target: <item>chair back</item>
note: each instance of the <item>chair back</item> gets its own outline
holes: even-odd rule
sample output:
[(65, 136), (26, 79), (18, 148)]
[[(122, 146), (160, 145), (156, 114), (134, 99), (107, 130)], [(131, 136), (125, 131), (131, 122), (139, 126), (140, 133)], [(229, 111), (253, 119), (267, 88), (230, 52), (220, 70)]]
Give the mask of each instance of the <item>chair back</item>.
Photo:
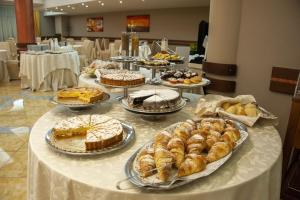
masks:
[(119, 51), (120, 48), (122, 43), (121, 40), (115, 40), (114, 43), (114, 49), (117, 51)]
[(0, 49), (7, 50), (7, 54), (8, 60), (12, 60), (12, 56), (10, 48), (9, 42), (0, 42)]
[(81, 54), (85, 55), (87, 58), (87, 59), (91, 59), (92, 55), (92, 50), (94, 46), (94, 42), (90, 40), (84, 40), (83, 43), (82, 50)]
[(101, 42), (101, 46), (100, 44), (101, 50), (108, 50), (109, 48), (109, 39), (107, 39), (103, 38)]
[(18, 56), (16, 43), (14, 39), (9, 39), (6, 41), (10, 44), (9, 45), (11, 56), (11, 58), (14, 60), (16, 60)]
[(67, 38), (66, 41), (68, 45), (74, 45), (75, 43), (74, 38)]
[(101, 40), (97, 38), (95, 41), (95, 46), (97, 54), (98, 53), (101, 51), (100, 42)]

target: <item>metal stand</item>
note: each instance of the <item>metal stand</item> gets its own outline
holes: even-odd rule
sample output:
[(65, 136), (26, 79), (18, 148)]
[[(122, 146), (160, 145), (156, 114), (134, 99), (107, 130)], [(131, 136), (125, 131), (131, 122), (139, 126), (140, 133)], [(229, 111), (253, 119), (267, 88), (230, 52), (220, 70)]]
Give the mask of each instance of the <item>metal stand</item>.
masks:
[(183, 88), (178, 88), (178, 92), (179, 92), (181, 98), (185, 100), (186, 102), (190, 102), (190, 99), (186, 97), (183, 97)]
[(153, 80), (156, 76), (156, 68), (152, 68), (152, 78)]
[(128, 88), (124, 88), (123, 91), (123, 96), (118, 96), (115, 98), (119, 101), (120, 101), (124, 98), (127, 98), (128, 96)]

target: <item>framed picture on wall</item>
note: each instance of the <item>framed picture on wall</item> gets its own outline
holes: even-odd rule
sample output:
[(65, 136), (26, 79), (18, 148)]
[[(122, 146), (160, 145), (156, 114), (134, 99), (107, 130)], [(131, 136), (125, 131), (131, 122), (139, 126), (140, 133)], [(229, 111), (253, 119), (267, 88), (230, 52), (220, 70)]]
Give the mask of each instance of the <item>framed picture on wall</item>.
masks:
[(150, 30), (150, 15), (136, 15), (134, 16), (127, 16), (127, 31), (130, 32), (149, 32)]
[(104, 28), (103, 27), (103, 17), (95, 17), (93, 18), (87, 18), (87, 22), (86, 26), (87, 32), (103, 32)]

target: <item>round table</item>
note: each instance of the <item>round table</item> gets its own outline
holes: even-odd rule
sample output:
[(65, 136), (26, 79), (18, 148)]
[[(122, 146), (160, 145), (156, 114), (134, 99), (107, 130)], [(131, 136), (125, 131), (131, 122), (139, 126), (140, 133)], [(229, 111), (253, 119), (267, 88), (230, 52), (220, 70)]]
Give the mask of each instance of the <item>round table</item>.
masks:
[(10, 78), (8, 72), (7, 66), (8, 54), (7, 50), (0, 49), (0, 82), (9, 82)]
[[(172, 114), (158, 121), (148, 121), (138, 115), (125, 111), (112, 94), (111, 100), (79, 114), (87, 114), (95, 113), (108, 115), (127, 122), (135, 127), (136, 139), (132, 143), (122, 150), (106, 155), (90, 157), (72, 157), (54, 152), (48, 147), (45, 141), (45, 135), (53, 126), (58, 121), (77, 114), (61, 106), (56, 107), (41, 117), (32, 128), (29, 141), (28, 182), (28, 199), (36, 200), (43, 199), (59, 200), (64, 199), (107, 199), (111, 200), (128, 199), (132, 200), (139, 199), (147, 200), (152, 199), (176, 199), (180, 200), (185, 199), (193, 200), (199, 199), (203, 200), (214, 199), (254, 200), (279, 199), (281, 172), (281, 139), (276, 129), (271, 125), (261, 123), (252, 128), (248, 128), (249, 137), (241, 147), (235, 152), (230, 160), (218, 170), (208, 177), (197, 180), (183, 187), (169, 191), (153, 192), (137, 188), (122, 191), (116, 190), (116, 183), (125, 178), (124, 167), (127, 160), (137, 149), (154, 136), (156, 132), (174, 123), (192, 118), (195, 107), (200, 95), (186, 94), (191, 100), (184, 109), (177, 113)], [(132, 187), (131, 183), (126, 183), (125, 186)]]
[(75, 50), (70, 52), (62, 53), (54, 53), (32, 52), (34, 53), (25, 52), (21, 54), (20, 63), (21, 88), (30, 88), (33, 90), (40, 90), (47, 91), (52, 90), (56, 91), (58, 89), (77, 85), (78, 81), (78, 77), (80, 74), (80, 63), (78, 54)]

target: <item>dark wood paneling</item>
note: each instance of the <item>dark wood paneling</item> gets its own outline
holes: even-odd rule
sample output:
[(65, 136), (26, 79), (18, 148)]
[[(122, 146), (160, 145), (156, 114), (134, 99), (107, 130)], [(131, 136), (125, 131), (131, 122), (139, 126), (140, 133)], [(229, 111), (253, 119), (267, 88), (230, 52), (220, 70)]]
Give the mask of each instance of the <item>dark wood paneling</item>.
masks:
[(297, 80), (300, 70), (288, 68), (278, 67), (273, 67), (272, 70), (272, 72), (270, 84), (270, 91), (282, 93), (289, 94), (293, 95), (294, 93), (297, 82)]
[(216, 63), (208, 62), (204, 61), (203, 64), (203, 71), (209, 73), (217, 75), (228, 76), (235, 76), (237, 72), (237, 65), (233, 64), (226, 64)]
[(217, 79), (209, 77), (207, 77), (211, 82), (211, 84), (206, 87), (206, 89), (216, 91), (222, 92), (229, 93), (235, 92), (236, 84), (236, 82), (234, 81), (232, 81)]
[[(188, 46), (190, 46), (192, 44), (198, 42), (196, 41), (179, 40), (170, 40), (168, 41), (169, 45)], [(74, 38), (76, 40), (81, 40), (82, 37), (87, 38), (91, 40), (94, 40), (98, 38), (105, 38), (110, 40), (110, 42), (112, 42), (117, 39), (121, 39), (121, 37), (94, 37), (78, 36), (69, 36), (65, 38)], [(160, 39), (154, 39), (144, 38), (140, 38), (140, 40), (144, 40), (148, 41), (149, 44), (153, 42), (153, 41), (162, 40)], [(51, 36), (49, 36), (46, 38), (51, 38)], [(42, 39), (45, 39), (46, 37), (42, 37)], [(52, 36), (55, 37), (57, 36)]]

